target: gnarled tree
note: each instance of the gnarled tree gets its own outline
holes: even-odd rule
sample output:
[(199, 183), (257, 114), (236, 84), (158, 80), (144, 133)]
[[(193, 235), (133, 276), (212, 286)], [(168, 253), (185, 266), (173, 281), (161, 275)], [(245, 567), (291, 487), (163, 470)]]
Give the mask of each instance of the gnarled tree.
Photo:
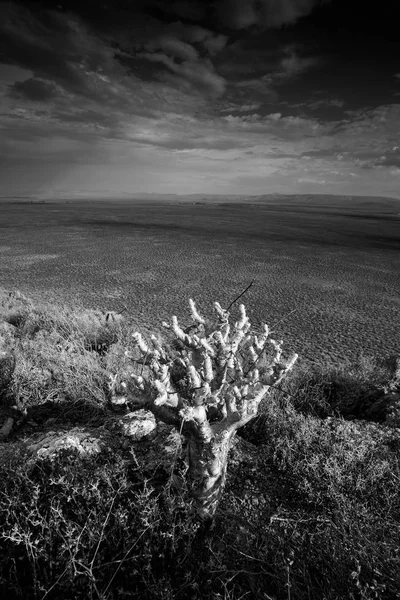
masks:
[(162, 323), (173, 335), (173, 340), (168, 346), (152, 335), (150, 345), (145, 341), (140, 333), (134, 333), (133, 337), (138, 353), (136, 360), (146, 367), (142, 375), (131, 374), (131, 382), (124, 382), (124, 387), (136, 394), (140, 394), (143, 401), (159, 420), (176, 426), (188, 441), (188, 475), (190, 488), (198, 514), (205, 519), (213, 517), (225, 485), (229, 449), (238, 429), (255, 417), (261, 401), (286, 375), (297, 359), (296, 353), (290, 360), (282, 360), (282, 341), (278, 342), (271, 338), (268, 326), (264, 324), (261, 336), (253, 332), (243, 304), (239, 307), (240, 316), (237, 322), (230, 324), (230, 314), (215, 301), (216, 320), (212, 321), (204, 318), (198, 313), (194, 301), (189, 299), (194, 324), (185, 330), (179, 326), (177, 317), (172, 317), (172, 324)]

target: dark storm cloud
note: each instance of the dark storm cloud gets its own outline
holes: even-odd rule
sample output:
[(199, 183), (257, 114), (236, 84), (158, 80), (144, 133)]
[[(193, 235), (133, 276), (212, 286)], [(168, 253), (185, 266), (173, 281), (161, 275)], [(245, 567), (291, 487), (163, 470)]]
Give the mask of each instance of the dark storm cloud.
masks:
[[(29, 5), (6, 3), (0, 5), (0, 33), (4, 49), (0, 57), (1, 62), (30, 70), (33, 74), (32, 81), (14, 86), (10, 93), (32, 100), (48, 101), (57, 95), (57, 87), (51, 87), (52, 82), (58, 86), (58, 90), (97, 100), (102, 98), (107, 102), (119, 105), (115, 93), (108, 93), (100, 78), (108, 75), (124, 77), (130, 73), (126, 66), (130, 58), (152, 62), (156, 66), (154, 80), (190, 93), (190, 88), (210, 97), (222, 96), (226, 90), (226, 80), (215, 68), (214, 57), (226, 47), (229, 38), (221, 30), (239, 30), (257, 25), (262, 28), (275, 28), (295, 21), (312, 10), (317, 0), (239, 0), (161, 2), (157, 0), (138, 1), (129, 5), (120, 2), (82, 3), (67, 0), (61, 5), (40, 2)], [(287, 69), (298, 68), (291, 57)], [(140, 79), (140, 69), (134, 72)], [(124, 94), (119, 97), (124, 105)]]
[(178, 0), (174, 1), (158, 0), (139, 0), (129, 3), (123, 0), (104, 0), (100, 3), (88, 0), (84, 3), (71, 0), (66, 0), (63, 5), (93, 18), (100, 24), (106, 14), (108, 20), (113, 19), (117, 11), (122, 11), (129, 20), (129, 15), (144, 14), (167, 23), (179, 20), (186, 22), (200, 24), (207, 28), (215, 30), (239, 30), (246, 29), (256, 26), (261, 29), (278, 27), (296, 22), (299, 18), (309, 15), (315, 6), (329, 4), (329, 0)]
[[(68, 32), (68, 26), (54, 15), (49, 18), (49, 14), (44, 12), (42, 16), (43, 22), (34, 17), (29, 11), (11, 4), (2, 4), (0, 8), (0, 32), (3, 42), (3, 49), (1, 59), (4, 63), (17, 65), (32, 70), (39, 75), (44, 75), (65, 84), (75, 89), (79, 88), (82, 82), (71, 67), (65, 60), (69, 53), (68, 43), (64, 45)], [(55, 46), (52, 46), (51, 41), (55, 41)], [(64, 42), (61, 46), (59, 40)]]
[(206, 5), (198, 0), (194, 0), (188, 1), (180, 0), (172, 3), (168, 10), (170, 13), (185, 19), (191, 20), (196, 22), (200, 21), (204, 19), (206, 15)]
[(21, 98), (25, 98), (29, 100), (40, 102), (40, 101), (45, 102), (54, 98), (57, 93), (57, 86), (52, 82), (34, 78), (31, 78), (24, 81), (17, 81), (10, 87), (9, 94), (12, 97)]
[[(154, 32), (149, 36), (151, 40), (146, 43), (148, 44), (165, 40), (170, 44), (172, 40), (183, 43), (193, 45), (197, 52), (202, 52), (202, 55), (207, 54), (213, 56), (224, 48), (228, 40), (227, 36), (195, 24), (187, 23), (180, 21), (175, 22), (165, 25), (160, 33)], [(187, 49), (183, 52), (182, 60), (193, 57), (192, 51)], [(188, 57), (187, 52), (190, 53)]]
[(256, 26), (268, 28), (274, 28), (293, 23), (302, 17), (307, 16), (319, 2), (319, 0), (221, 0), (217, 5), (217, 14), (222, 24), (227, 27), (238, 30)]
[[(359, 0), (332, 0), (332, 5), (342, 7), (325, 13), (320, 0), (80, 0), (21, 2), (0, 2), (0, 64), (0, 92), (1, 116), (0, 157), (14, 157), (16, 170), (7, 169), (10, 189), (18, 183), (18, 156), (28, 163), (30, 158), (43, 161), (44, 183), (64, 190), (84, 185), (120, 189), (138, 186), (178, 192), (212, 190), (243, 192), (263, 190), (264, 185), (334, 185), (370, 182), (374, 190), (399, 183), (399, 162), (400, 117), (384, 79), (390, 79), (391, 94), (396, 92), (399, 70), (395, 45), (356, 43), (352, 31), (345, 38), (337, 31), (348, 22), (356, 26), (348, 8), (357, 2), (359, 19), (363, 8)], [(60, 169), (54, 175), (46, 173), (49, 160)], [(75, 165), (70, 175), (63, 163)]]
[[(39, 9), (35, 14), (22, 6), (9, 3), (0, 5), (0, 35), (3, 41), (3, 50), (0, 58), (1, 62), (22, 67), (33, 72), (35, 82), (39, 80), (53, 81), (68, 92), (92, 97), (96, 95), (90, 85), (86, 72), (101, 72), (109, 67), (112, 60), (112, 52), (87, 32), (83, 23), (59, 13)], [(38, 87), (38, 83), (32, 83), (19, 88), (19, 92), (32, 95), (34, 86)]]

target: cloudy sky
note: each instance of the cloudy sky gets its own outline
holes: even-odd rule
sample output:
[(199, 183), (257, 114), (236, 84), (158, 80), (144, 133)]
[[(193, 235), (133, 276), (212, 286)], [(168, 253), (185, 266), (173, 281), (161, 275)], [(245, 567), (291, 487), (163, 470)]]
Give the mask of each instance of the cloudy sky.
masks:
[(400, 196), (400, 38), (394, 0), (368, 4), (363, 0), (101, 0), (53, 2), (0, 2), (0, 195), (93, 195), (115, 197), (136, 193), (219, 194), (317, 193)]

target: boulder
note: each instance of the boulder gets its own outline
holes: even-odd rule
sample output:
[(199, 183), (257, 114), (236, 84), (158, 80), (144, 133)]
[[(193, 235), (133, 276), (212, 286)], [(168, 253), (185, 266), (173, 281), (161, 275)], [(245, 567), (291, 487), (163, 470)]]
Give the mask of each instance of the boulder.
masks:
[(157, 434), (157, 424), (154, 415), (149, 411), (142, 409), (131, 412), (125, 415), (119, 422), (122, 432), (130, 441), (135, 442), (146, 441), (154, 439)]

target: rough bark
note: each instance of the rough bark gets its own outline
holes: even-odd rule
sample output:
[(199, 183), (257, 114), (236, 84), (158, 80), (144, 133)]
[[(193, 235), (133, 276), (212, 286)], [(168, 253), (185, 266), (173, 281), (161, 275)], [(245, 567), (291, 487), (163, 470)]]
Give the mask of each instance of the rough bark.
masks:
[(205, 440), (204, 438), (191, 436), (188, 441), (188, 476), (191, 492), (197, 513), (202, 519), (207, 520), (213, 518), (225, 486), (229, 453), (236, 431), (225, 431), (214, 436), (209, 440)]

